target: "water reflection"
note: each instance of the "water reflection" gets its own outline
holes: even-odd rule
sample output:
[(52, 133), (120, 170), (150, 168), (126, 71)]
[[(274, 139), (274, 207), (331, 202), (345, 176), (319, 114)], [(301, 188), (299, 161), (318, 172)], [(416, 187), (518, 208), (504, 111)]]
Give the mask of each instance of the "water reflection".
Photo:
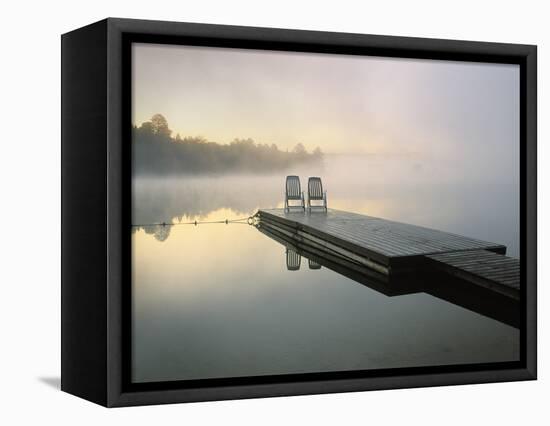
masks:
[(136, 232), (140, 229), (143, 229), (144, 232), (149, 235), (153, 235), (156, 240), (161, 242), (166, 240), (170, 234), (172, 226), (164, 224), (156, 225), (132, 226), (132, 233)]
[[(132, 379), (138, 382), (420, 366), (513, 361), (519, 359), (519, 332), (515, 327), (515, 307), (503, 299), (494, 299), (474, 288), (440, 277), (425, 282), (412, 279), (397, 283), (386, 283), (377, 273), (321, 256), (263, 233), (261, 228), (240, 224), (159, 225), (239, 219), (253, 214), (260, 208), (282, 207), (285, 176), (242, 176), (156, 179), (135, 177), (133, 181), (133, 225), (132, 243)], [(383, 168), (373, 161), (360, 161), (360, 167), (329, 165), (323, 179), (329, 192), (330, 207), (430, 227), (507, 245), (509, 255), (519, 257), (519, 217), (517, 184), (504, 183), (434, 182), (407, 166), (385, 162)], [(301, 180), (318, 174), (313, 171), (299, 170)], [(406, 173), (407, 179), (396, 175), (396, 171)]]
[(132, 224), (173, 223), (195, 220), (201, 221), (210, 216), (212, 212), (222, 209), (230, 209), (235, 216), (243, 216), (248, 215), (259, 208), (276, 207), (280, 204), (283, 192), (277, 179), (272, 176), (234, 176), (216, 177), (202, 177), (160, 178), (134, 178), (133, 205)]
[[(252, 226), (232, 224), (213, 224), (193, 226), (173, 226), (167, 239), (160, 241), (141, 229), (133, 233), (132, 256), (132, 379), (137, 382), (351, 370), (506, 361), (517, 360), (519, 356), (519, 332), (505, 323), (417, 289), (389, 285), (360, 272), (299, 251), (297, 247), (290, 247), (300, 258), (300, 269), (287, 271), (285, 248)], [(237, 215), (231, 210), (217, 210), (208, 219)], [(321, 265), (321, 269), (312, 270), (306, 265), (305, 258)], [(292, 255), (291, 267), (297, 265), (296, 255)]]
[(309, 269), (316, 270), (321, 269), (322, 265), (318, 263), (311, 259), (308, 259), (308, 263)]
[(412, 275), (390, 279), (367, 268), (331, 255), (329, 251), (323, 252), (308, 245), (292, 240), (285, 236), (259, 224), (258, 229), (263, 234), (285, 247), (287, 271), (299, 271), (302, 257), (308, 260), (309, 269), (317, 270), (323, 266), (354, 281), (389, 297), (420, 293), (425, 293), (516, 328), (520, 327), (520, 308), (519, 301), (488, 289), (480, 287), (463, 280), (435, 270), (427, 270), (422, 273), (416, 272)]

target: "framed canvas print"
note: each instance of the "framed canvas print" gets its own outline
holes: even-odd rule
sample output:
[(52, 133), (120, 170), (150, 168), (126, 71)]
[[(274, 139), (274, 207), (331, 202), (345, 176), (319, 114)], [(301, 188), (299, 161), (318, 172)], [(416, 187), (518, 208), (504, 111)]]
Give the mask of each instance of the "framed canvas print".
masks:
[(106, 406), (119, 406), (536, 379), (536, 46), (118, 19), (107, 19), (62, 36), (62, 390)]

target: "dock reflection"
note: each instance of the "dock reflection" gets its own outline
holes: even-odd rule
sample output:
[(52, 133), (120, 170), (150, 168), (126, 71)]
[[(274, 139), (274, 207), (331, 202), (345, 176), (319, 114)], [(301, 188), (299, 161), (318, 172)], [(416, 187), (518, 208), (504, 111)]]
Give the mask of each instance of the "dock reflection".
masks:
[(440, 271), (427, 270), (420, 273), (402, 274), (398, 276), (389, 277), (359, 264), (347, 260), (333, 254), (328, 250), (323, 250), (294, 240), (270, 227), (262, 227), (260, 223), (256, 228), (263, 234), (284, 246), (286, 257), (286, 266), (288, 271), (300, 271), (302, 256), (308, 260), (308, 270), (314, 271), (325, 267), (354, 281), (389, 297), (393, 297), (424, 292), (435, 297), (516, 328), (520, 327), (520, 309), (518, 300), (490, 290), (475, 285)]

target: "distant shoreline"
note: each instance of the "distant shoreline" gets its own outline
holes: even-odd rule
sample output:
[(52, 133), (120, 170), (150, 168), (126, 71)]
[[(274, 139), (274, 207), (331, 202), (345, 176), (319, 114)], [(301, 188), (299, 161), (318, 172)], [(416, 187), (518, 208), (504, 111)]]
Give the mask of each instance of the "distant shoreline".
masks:
[(172, 175), (201, 174), (253, 173), (262, 174), (278, 171), (285, 171), (299, 164), (311, 163), (316, 164), (322, 163), (323, 157), (322, 151), (318, 147), (309, 153), (303, 144), (298, 143), (292, 151), (282, 151), (274, 144), (269, 145), (255, 142), (251, 139), (236, 139), (228, 145), (224, 145), (208, 141), (202, 138), (190, 137), (181, 138), (179, 134), (173, 137), (164, 116), (157, 114), (148, 122), (143, 123), (140, 127), (134, 126), (132, 136), (133, 169), (135, 174)]

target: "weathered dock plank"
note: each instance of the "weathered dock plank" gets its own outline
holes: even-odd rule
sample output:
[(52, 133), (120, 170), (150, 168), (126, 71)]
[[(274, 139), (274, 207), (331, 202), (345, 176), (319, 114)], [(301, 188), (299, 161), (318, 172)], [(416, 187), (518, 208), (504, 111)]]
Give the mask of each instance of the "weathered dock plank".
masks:
[(407, 266), (418, 264), (427, 255), (442, 253), (482, 250), (505, 254), (506, 250), (505, 246), (428, 228), (359, 214), (331, 209), (326, 213), (288, 213), (281, 209), (262, 209), (258, 212), (261, 221), (267, 225), (293, 233), (295, 237), (308, 242), (313, 241), (318, 244), (323, 241), (331, 245), (332, 250), (338, 247), (371, 260), (387, 268), (388, 273)]
[(515, 299), (519, 299), (520, 281), (520, 264), (519, 260), (484, 250), (476, 250), (470, 252), (446, 253), (434, 254), (426, 256), (433, 264), (437, 268), (452, 275), (486, 288), (499, 292)]

